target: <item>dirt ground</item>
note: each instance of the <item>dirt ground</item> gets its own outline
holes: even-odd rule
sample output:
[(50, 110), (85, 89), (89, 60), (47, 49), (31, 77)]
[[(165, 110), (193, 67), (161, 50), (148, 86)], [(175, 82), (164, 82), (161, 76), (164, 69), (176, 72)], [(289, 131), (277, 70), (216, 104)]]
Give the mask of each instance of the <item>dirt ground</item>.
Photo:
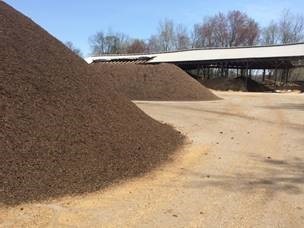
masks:
[(175, 160), (147, 175), (102, 191), (75, 197), (67, 197), (47, 202), (20, 205), (16, 208), (0, 208), (0, 227), (13, 226), (52, 226), (107, 227), (188, 227), (302, 227), (304, 222), (304, 94), (271, 94), (227, 92), (216, 92), (223, 100), (204, 102), (134, 102), (144, 111), (157, 120), (171, 124), (188, 136), (189, 141), (185, 148), (176, 155)]

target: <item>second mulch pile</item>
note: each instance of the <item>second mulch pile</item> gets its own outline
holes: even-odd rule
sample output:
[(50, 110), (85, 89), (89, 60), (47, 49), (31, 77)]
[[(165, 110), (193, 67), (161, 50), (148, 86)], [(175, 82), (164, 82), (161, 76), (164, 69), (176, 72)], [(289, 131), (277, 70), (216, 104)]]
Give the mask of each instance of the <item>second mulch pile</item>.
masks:
[(90, 66), (95, 69), (104, 81), (109, 81), (114, 87), (118, 91), (124, 94), (133, 100), (179, 101), (202, 101), (219, 99), (214, 94), (178, 67), (172, 64), (157, 64), (153, 65), (147, 64), (122, 64), (100, 63), (94, 63)]
[(239, 77), (231, 79), (225, 78), (219, 77), (221, 78), (215, 78), (207, 80), (202, 81), (201, 83), (208, 88), (216, 90), (227, 91), (231, 90), (232, 91), (253, 92), (272, 92), (273, 90), (264, 85), (253, 80), (249, 78), (247, 79), (244, 77)]
[(183, 142), (184, 137), (169, 126), (158, 123), (146, 115), (127, 99), (118, 94), (111, 88), (111, 84), (102, 81), (99, 76), (95, 76), (84, 61), (75, 55), (61, 43), (29, 19), (0, 0), (0, 181), (0, 204), (12, 205), (35, 200), (42, 200), (55, 197), (94, 191), (122, 179), (137, 176), (153, 168), (163, 161), (167, 160), (170, 156)]

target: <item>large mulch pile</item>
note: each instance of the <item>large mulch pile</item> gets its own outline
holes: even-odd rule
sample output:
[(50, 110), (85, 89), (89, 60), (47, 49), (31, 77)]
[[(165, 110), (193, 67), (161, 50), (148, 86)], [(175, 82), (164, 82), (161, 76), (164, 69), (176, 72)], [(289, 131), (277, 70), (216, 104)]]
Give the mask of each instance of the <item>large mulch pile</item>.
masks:
[(215, 90), (227, 91), (231, 90), (232, 91), (253, 92), (270, 92), (274, 91), (270, 88), (264, 85), (249, 78), (247, 79), (244, 77), (239, 77), (231, 79), (220, 77), (219, 78), (215, 78), (201, 81), (202, 84), (208, 88)]
[(127, 99), (118, 94), (103, 80), (92, 72), (87, 63), (75, 55), (62, 44), (28, 18), (19, 13), (2, 1), (0, 1), (0, 205), (14, 205), (24, 202), (47, 199), (60, 196), (90, 192), (97, 190), (119, 180), (139, 175), (169, 158), (171, 153), (177, 149), (183, 142), (184, 137), (178, 132), (166, 125), (157, 122), (146, 115)]
[(144, 64), (122, 64), (100, 63), (90, 64), (100, 75), (105, 81), (110, 81), (116, 90), (124, 94), (133, 100), (150, 100), (173, 101), (197, 101), (214, 100), (218, 98), (210, 91), (178, 67), (172, 64), (158, 64), (154, 65)]

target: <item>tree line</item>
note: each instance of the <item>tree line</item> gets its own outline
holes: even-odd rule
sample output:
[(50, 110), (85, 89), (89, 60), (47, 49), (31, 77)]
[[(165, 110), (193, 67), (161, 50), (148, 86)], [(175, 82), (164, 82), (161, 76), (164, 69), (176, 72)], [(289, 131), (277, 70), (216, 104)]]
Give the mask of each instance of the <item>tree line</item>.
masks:
[(226, 13), (219, 13), (215, 15), (207, 17), (200, 23), (194, 24), (193, 28), (189, 31), (187, 27), (181, 24), (174, 23), (174, 21), (167, 19), (160, 21), (156, 33), (151, 35), (147, 40), (135, 38), (131, 38), (127, 35), (123, 33), (110, 31), (106, 32), (100, 31), (89, 38), (91, 50), (91, 55), (114, 54), (139, 53), (164, 52), (189, 49), (193, 48), (216, 47), (233, 47), (244, 46), (261, 45), (282, 44), (300, 42), (304, 40), (304, 16), (295, 14), (288, 10), (284, 10), (278, 20), (272, 21), (266, 27), (261, 27), (257, 21), (245, 13), (237, 10), (233, 10)]

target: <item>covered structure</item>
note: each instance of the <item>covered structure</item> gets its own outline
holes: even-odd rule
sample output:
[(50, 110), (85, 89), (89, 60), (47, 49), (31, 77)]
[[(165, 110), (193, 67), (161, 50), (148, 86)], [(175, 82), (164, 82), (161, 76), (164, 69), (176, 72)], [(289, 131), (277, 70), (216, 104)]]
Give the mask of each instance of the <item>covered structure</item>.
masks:
[(132, 55), (108, 55), (88, 58), (87, 61), (90, 63), (98, 61), (113, 62), (133, 62), (141, 60), (145, 63), (151, 64), (160, 63), (172, 63), (191, 73), (190, 75), (207, 78), (217, 76), (224, 76), (228, 77), (229, 75), (251, 77), (252, 70), (260, 70), (264, 80), (267, 73), (272, 74), (277, 78), (278, 71), (287, 83), (290, 69), (301, 66), (299, 64), (300, 60), (304, 60), (304, 43), (296, 43), (294, 44), (277, 45), (267, 46), (239, 47), (227, 48), (218, 48), (196, 49), (163, 53)]

